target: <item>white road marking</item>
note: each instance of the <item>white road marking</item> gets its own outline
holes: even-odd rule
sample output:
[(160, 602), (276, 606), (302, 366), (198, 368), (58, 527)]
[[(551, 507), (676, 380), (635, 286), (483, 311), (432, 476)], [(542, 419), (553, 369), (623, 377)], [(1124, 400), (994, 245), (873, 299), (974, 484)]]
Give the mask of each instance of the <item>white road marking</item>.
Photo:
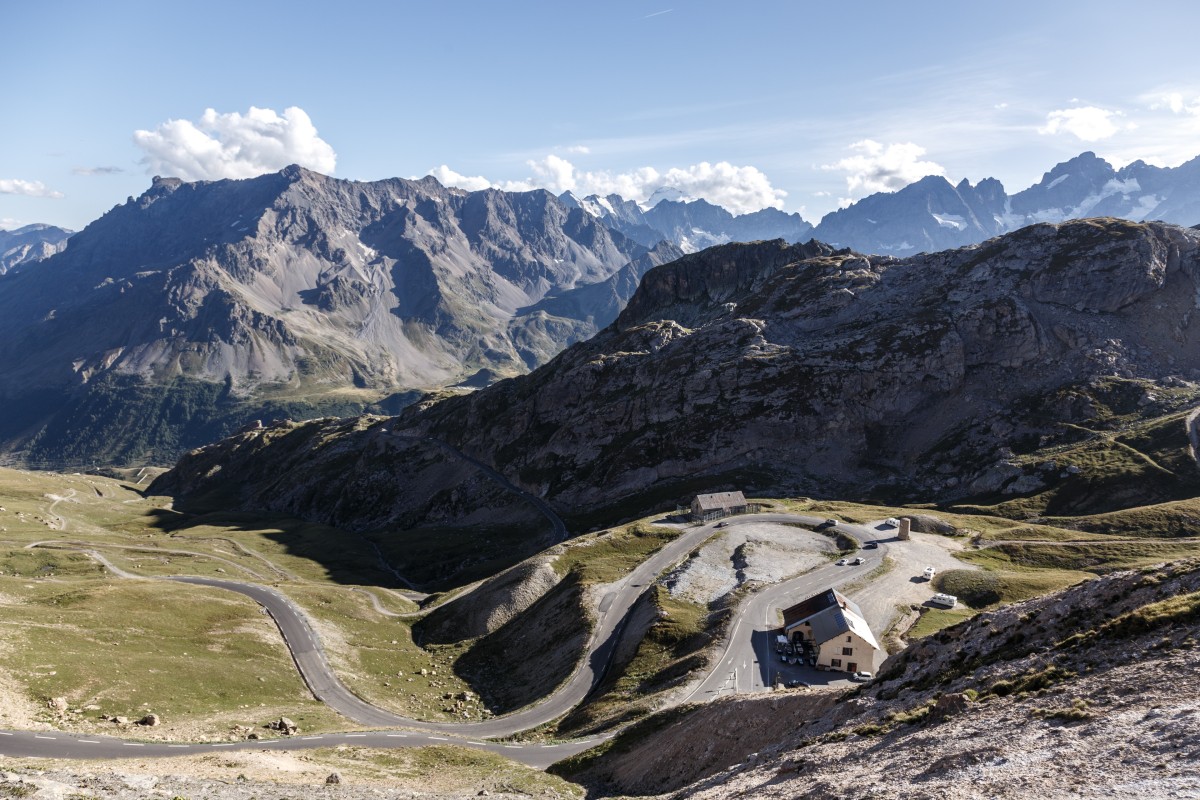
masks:
[(169, 748), (188, 748), (189, 746), (190, 745), (178, 744), (171, 744), (173, 745), (168, 745)]
[(431, 736), (427, 737), (432, 740), (448, 741), (447, 737)]
[(507, 744), (503, 746), (506, 748), (513, 749), (521, 749), (522, 745)]
[(407, 734), (398, 734), (392, 733), (394, 734), (387, 734), (385, 735), (389, 738), (407, 738)]
[(12, 736), (15, 734), (8, 732), (0, 732), (0, 735), (8, 736)]
[(366, 734), (345, 734), (346, 738), (360, 738), (365, 737), (368, 735)]
[(560, 745), (556, 744), (543, 744), (542, 747), (547, 748), (552, 748), (557, 747)]
[(468, 744), (485, 747), (490, 745), (488, 743), (475, 741), (468, 741)]
[(303, 737), (303, 740), (315, 740), (323, 738), (322, 736), (312, 736), (308, 737)]
[(53, 740), (57, 737), (50, 736), (36, 735), (36, 733), (34, 739), (40, 739)]
[(100, 742), (96, 740), (78, 740), (79, 744), (80, 743), (99, 744)]
[(125, 742), (121, 744), (123, 745), (121, 746), (132, 746), (141, 747), (145, 745), (141, 743), (135, 743)]
[(217, 747), (228, 747), (235, 746), (235, 743), (215, 743), (210, 746)]

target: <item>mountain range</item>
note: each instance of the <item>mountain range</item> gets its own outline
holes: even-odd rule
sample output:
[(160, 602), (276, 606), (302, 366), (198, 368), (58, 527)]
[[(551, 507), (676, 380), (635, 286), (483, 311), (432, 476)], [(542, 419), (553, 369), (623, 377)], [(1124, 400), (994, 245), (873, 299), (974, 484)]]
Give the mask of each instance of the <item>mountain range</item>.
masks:
[(1095, 214), (1194, 223), (1200, 215), (1200, 158), (1171, 170), (1136, 162), (1119, 170), (1087, 152), (1049, 171), (1037, 185), (1009, 197), (995, 179), (955, 185), (931, 176), (893, 193), (875, 194), (812, 225), (795, 215), (768, 209), (738, 216), (708, 202), (660, 192), (646, 208), (623, 198), (447, 189), (433, 179), (360, 182), (335, 179), (297, 167), (247, 180), (188, 183), (159, 177), (144, 194), (116, 207), (78, 234), (42, 225), (3, 234), (14, 268), (0, 278), (0, 399), (7, 411), (0, 423), (0, 452), (28, 464), (58, 467), (167, 461), (257, 419), (395, 412), (429, 390), (477, 388), (537, 368), (572, 343), (585, 340), (615, 320), (649, 269), (705, 247), (741, 240), (826, 241), (831, 249), (906, 255), (973, 244), (1025, 225)]
[[(472, 393), (410, 408), (397, 417), (291, 423), (248, 432), (187, 455), (151, 489), (190, 498), (217, 496), (249, 509), (270, 509), (351, 529), (391, 530), (456, 519), (501, 519), (513, 497), (464, 490), (461, 475), (437, 494), (411, 489), (452, 468), (455, 450), (571, 514), (609, 518), (684, 502), (700, 488), (727, 486), (778, 495), (855, 496), (898, 502), (962, 503), (978, 498), (1024, 498), (1020, 514), (1082, 514), (1193, 496), (1200, 487), (1200, 471), (1187, 452), (1182, 414), (1200, 401), (1200, 329), (1192, 325), (1200, 282), (1200, 231), (1164, 224), (1097, 219), (1058, 224), (1040, 223), (976, 246), (907, 258), (860, 255), (814, 242), (795, 246), (778, 241), (718, 246), (652, 269), (614, 323), (532, 372)], [(1166, 419), (1134, 433), (1134, 422)]]
[(471, 193), (443, 187), (432, 179), (352, 183), (294, 167), (250, 180), (189, 183), (158, 177), (146, 193), (115, 208), (71, 238), (64, 252), (0, 279), (0, 395), (7, 412), (0, 424), (2, 449), (20, 452), (32, 463), (161, 460), (224, 435), (254, 418), (357, 413), (366, 408), (396, 409), (423, 390), (528, 371), (575, 341), (586, 338), (612, 321), (647, 269), (682, 254), (668, 243), (646, 248), (544, 192), (508, 193), (491, 190)]
[(1200, 223), (1200, 157), (1174, 168), (1160, 168), (1136, 161), (1118, 170), (1090, 151), (1055, 166), (1035, 185), (1010, 196), (995, 178), (986, 178), (973, 186), (965, 179), (954, 185), (942, 176), (928, 176), (897, 191), (874, 194), (826, 215), (814, 226), (799, 216), (770, 208), (737, 217), (705, 200), (684, 200), (677, 196), (655, 196), (646, 209), (617, 195), (577, 197), (568, 192), (559, 197), (566, 203), (583, 209), (608, 225), (645, 244), (661, 237), (690, 252), (726, 242), (781, 238), (792, 243), (811, 238), (866, 253), (910, 255), (972, 244), (1038, 222), (1056, 222), (1092, 216), (1109, 216), (1137, 220), (1153, 219), (1187, 225)]
[(73, 235), (73, 231), (46, 224), (31, 224), (12, 230), (0, 230), (0, 276), (25, 263), (43, 260), (65, 249), (67, 238)]

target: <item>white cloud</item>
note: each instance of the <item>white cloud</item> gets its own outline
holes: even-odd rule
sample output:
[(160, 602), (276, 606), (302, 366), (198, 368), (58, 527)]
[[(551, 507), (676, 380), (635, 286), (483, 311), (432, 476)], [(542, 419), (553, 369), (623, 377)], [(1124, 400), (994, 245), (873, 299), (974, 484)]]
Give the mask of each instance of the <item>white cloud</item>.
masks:
[(934, 162), (920, 160), (927, 150), (914, 143), (894, 143), (886, 145), (868, 139), (850, 144), (850, 150), (857, 150), (858, 154), (824, 166), (820, 169), (845, 172), (848, 189), (853, 194), (864, 194), (895, 191), (921, 178), (931, 175), (945, 175), (945, 168)]
[(493, 184), (483, 176), (467, 176), (457, 172), (444, 164), (430, 170), (428, 174), (432, 176), (445, 186), (457, 187), (469, 191), (479, 191), (485, 189), (492, 188)]
[(58, 199), (64, 196), (61, 192), (50, 189), (39, 181), (30, 181), (19, 179), (0, 179), (0, 194), (11, 194), (35, 197), (44, 197)]
[(590, 154), (591, 151), (589, 147), (584, 145), (574, 145), (565, 148), (566, 152), (570, 154)]
[(19, 219), (4, 217), (0, 219), (0, 230), (12, 230), (23, 226), (23, 224)]
[(298, 107), (288, 107), (281, 115), (270, 109), (252, 107), (245, 116), (236, 112), (221, 115), (209, 107), (197, 123), (187, 120), (169, 120), (152, 131), (138, 130), (133, 134), (134, 142), (145, 154), (143, 161), (151, 172), (191, 180), (209, 180), (225, 178), (247, 178), (281, 169), (293, 163), (327, 174), (333, 173), (336, 165), (336, 154), (331, 146), (320, 138), (307, 113)]
[(444, 165), (429, 172), (441, 182), (472, 191), (492, 187), (513, 191), (526, 191), (538, 186), (558, 194), (569, 190), (579, 196), (617, 194), (628, 200), (645, 203), (656, 190), (666, 187), (676, 189), (687, 198), (702, 198), (737, 214), (749, 213), (767, 207), (782, 208), (786, 192), (774, 188), (765, 174), (753, 166), (736, 166), (726, 162), (711, 163), (703, 162), (682, 168), (676, 167), (662, 172), (652, 167), (644, 167), (626, 172), (596, 171), (580, 171), (568, 160), (552, 154), (542, 159), (528, 161), (527, 165), (533, 174), (525, 180), (495, 183), (481, 176), (465, 176)]
[(1154, 110), (1168, 110), (1175, 114), (1185, 114), (1193, 116), (1200, 116), (1200, 97), (1193, 97), (1190, 101), (1180, 92), (1174, 91), (1151, 96), (1149, 100), (1149, 109)]
[(1092, 142), (1110, 138), (1121, 129), (1113, 119), (1123, 116), (1122, 112), (1108, 110), (1092, 106), (1085, 106), (1076, 108), (1056, 110), (1048, 113), (1046, 125), (1038, 128), (1038, 134), (1051, 135), (1063, 132), (1071, 134), (1083, 141)]
[(93, 176), (119, 174), (124, 172), (124, 168), (113, 166), (100, 166), (98, 167), (77, 167), (73, 168), (72, 172), (77, 175), (86, 176)]

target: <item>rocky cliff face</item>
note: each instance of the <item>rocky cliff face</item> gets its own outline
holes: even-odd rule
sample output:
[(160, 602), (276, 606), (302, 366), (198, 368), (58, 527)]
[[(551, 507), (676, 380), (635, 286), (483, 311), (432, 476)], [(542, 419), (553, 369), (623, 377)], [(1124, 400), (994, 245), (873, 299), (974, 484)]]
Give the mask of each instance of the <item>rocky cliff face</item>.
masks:
[(32, 224), (9, 231), (0, 230), (0, 276), (21, 265), (43, 260), (63, 250), (69, 237), (73, 235), (73, 231), (45, 224)]
[[(8, 277), (0, 291), (0, 395), (14, 412), (0, 430), (5, 449), (58, 460), (162, 457), (212, 438), (253, 417), (353, 412), (400, 392), (453, 384), (481, 370), (500, 375), (524, 372), (612, 321), (642, 271), (678, 254), (667, 246), (649, 251), (545, 193), (466, 192), (444, 188), (432, 180), (340, 181), (292, 166), (252, 180), (193, 183), (158, 178), (145, 194), (114, 209), (71, 239), (71, 247), (40, 268)], [(597, 301), (577, 290), (602, 284)], [(537, 304), (574, 296), (549, 310)]]
[[(396, 428), (447, 441), (566, 510), (579, 511), (687, 498), (688, 492), (737, 480), (739, 488), (917, 501), (1027, 492), (1060, 480), (1090, 485), (1094, 511), (1122, 501), (1099, 490), (1098, 476), (1039, 471), (1044, 449), (1092, 438), (1120, 448), (1101, 430), (1114, 391), (1131, 415), (1164, 416), (1196, 403), (1200, 373), (1200, 330), (1193, 326), (1200, 275), (1200, 233), (1172, 226), (1102, 219), (1028, 228), (977, 246), (902, 260), (777, 241), (714, 248), (651, 270), (614, 324), (530, 374), (404, 415), (392, 423)], [(246, 443), (235, 439), (185, 457), (155, 490), (195, 492), (212, 488), (206, 474), (213, 463), (240, 463)], [(1177, 482), (1158, 484), (1164, 496), (1136, 500), (1155, 503), (1196, 483), (1195, 464), (1179, 464)], [(303, 514), (305, 509), (250, 489), (244, 501)], [(313, 482), (321, 466), (311, 459), (294, 483)], [(338, 488), (340, 503), (353, 508), (352, 487)], [(220, 479), (241, 486), (240, 473), (226, 468)], [(1181, 419), (1175, 437), (1186, 451), (1186, 436)], [(255, 456), (270, 464), (270, 447)], [(388, 491), (405, 492), (397, 480)]]

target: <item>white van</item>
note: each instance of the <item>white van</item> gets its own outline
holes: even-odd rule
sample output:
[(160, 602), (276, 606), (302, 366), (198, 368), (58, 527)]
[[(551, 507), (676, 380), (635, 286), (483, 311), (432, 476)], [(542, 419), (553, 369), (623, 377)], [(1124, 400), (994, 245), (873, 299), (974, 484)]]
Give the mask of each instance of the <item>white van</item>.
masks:
[(940, 606), (946, 608), (953, 608), (957, 605), (957, 600), (956, 596), (943, 593), (937, 593), (932, 596), (929, 601), (931, 605)]
[(932, 580), (936, 573), (935, 567), (929, 566), (924, 570), (923, 575), (924, 579), (928, 581)]

